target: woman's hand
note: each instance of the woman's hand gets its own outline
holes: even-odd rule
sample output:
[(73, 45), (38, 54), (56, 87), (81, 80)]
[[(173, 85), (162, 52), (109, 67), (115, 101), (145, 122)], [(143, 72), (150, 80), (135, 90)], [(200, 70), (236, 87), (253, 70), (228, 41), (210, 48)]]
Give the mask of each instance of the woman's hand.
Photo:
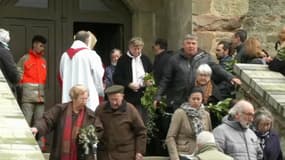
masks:
[(140, 153), (136, 153), (136, 160), (143, 160), (143, 155)]
[(31, 131), (34, 136), (38, 133), (38, 129), (36, 127), (32, 127), (31, 130)]

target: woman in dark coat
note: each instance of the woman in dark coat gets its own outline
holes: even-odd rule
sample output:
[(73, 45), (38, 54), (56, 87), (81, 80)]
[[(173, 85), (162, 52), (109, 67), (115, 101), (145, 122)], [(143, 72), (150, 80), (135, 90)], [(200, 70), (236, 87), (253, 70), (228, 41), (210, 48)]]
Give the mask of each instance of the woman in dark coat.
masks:
[(262, 147), (263, 151), (263, 160), (282, 160), (282, 153), (280, 144), (280, 140), (278, 134), (274, 131), (272, 129), (273, 118), (271, 113), (268, 111), (264, 109), (260, 110), (255, 113), (253, 125), (253, 129), (255, 132), (260, 141), (260, 146)]
[(145, 123), (146, 119), (146, 112), (143, 107), (142, 109), (141, 102), (141, 98), (145, 89), (146, 84), (144, 80), (146, 73), (150, 73), (152, 70), (152, 66), (151, 62), (148, 57), (141, 53), (144, 45), (144, 43), (140, 37), (134, 37), (129, 41), (128, 52), (119, 59), (115, 71), (113, 75), (113, 78), (114, 84), (118, 84), (124, 86), (125, 88), (125, 100), (134, 105), (142, 116), (142, 117)]
[(78, 143), (78, 136), (80, 129), (95, 124), (95, 116), (93, 111), (86, 107), (86, 105), (89, 95), (88, 90), (85, 86), (81, 85), (76, 85), (71, 88), (70, 92), (71, 102), (56, 105), (46, 112), (40, 120), (36, 122), (35, 126), (32, 128), (32, 132), (41, 136), (44, 136), (54, 130), (53, 145), (51, 148), (50, 160), (77, 160), (81, 159), (88, 160), (95, 160), (92, 152), (91, 143), (90, 146), (90, 153), (83, 158), (79, 151), (81, 149)]

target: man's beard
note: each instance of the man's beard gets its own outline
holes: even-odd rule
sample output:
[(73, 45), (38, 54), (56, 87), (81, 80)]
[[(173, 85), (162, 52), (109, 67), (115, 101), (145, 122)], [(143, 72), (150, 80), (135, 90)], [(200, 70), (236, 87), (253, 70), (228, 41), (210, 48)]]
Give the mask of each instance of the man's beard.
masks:
[(239, 122), (242, 128), (247, 129), (250, 127), (251, 123), (247, 122)]

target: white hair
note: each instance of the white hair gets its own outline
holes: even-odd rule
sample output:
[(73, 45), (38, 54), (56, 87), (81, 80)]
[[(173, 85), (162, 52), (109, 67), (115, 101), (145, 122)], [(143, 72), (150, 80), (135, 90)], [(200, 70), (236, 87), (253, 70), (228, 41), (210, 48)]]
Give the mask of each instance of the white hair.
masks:
[(234, 116), (241, 113), (245, 110), (246, 107), (250, 107), (254, 108), (252, 104), (248, 101), (244, 100), (241, 100), (239, 101), (230, 109), (228, 113), (232, 116)]
[(0, 28), (0, 41), (6, 43), (6, 44), (9, 43), (10, 39), (10, 36), (9, 31), (6, 30), (2, 28)]
[(215, 144), (215, 140), (213, 134), (211, 132), (207, 131), (203, 131), (197, 135), (196, 141), (197, 145), (201, 145), (200, 146), (210, 143), (211, 143)]
[(201, 64), (198, 68), (196, 72), (197, 76), (199, 74), (211, 75), (212, 74), (212, 70), (208, 64)]

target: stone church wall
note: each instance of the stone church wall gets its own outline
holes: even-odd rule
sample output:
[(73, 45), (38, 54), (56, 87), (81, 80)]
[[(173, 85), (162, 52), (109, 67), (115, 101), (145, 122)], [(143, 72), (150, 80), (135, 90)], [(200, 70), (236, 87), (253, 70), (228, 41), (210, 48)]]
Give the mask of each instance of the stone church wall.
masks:
[(197, 33), (199, 37), (200, 41), (200, 46), (213, 54), (217, 42), (222, 39), (230, 39), (234, 31), (240, 28), (242, 28), (248, 31), (248, 37), (253, 36), (259, 38), (262, 43), (262, 47), (268, 51), (271, 55), (275, 56), (274, 44), (277, 39), (277, 34), (282, 25), (285, 25), (285, 10), (282, 8), (285, 4), (285, 0), (274, 0), (270, 1), (266, 0), (237, 0), (233, 1), (223, 0), (193, 0), (192, 13), (193, 13), (192, 18), (193, 22), (192, 24), (193, 32)]

